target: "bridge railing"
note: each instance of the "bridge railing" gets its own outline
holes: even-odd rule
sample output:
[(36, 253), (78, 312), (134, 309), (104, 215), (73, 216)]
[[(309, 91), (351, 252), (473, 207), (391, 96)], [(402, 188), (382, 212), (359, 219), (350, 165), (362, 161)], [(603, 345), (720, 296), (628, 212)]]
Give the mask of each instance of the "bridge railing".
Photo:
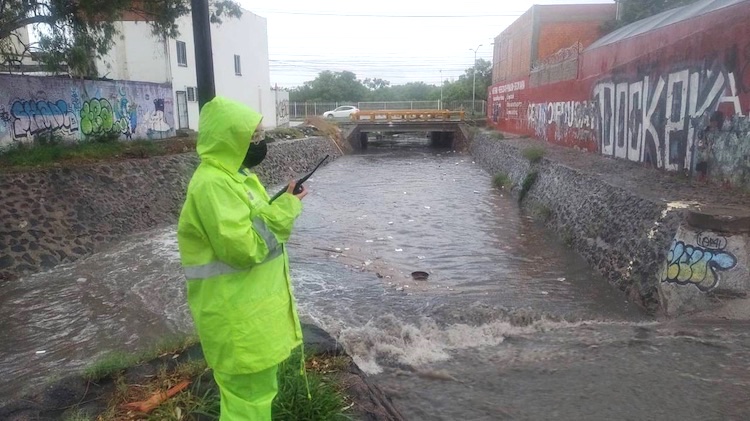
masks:
[(470, 100), (466, 101), (391, 101), (369, 102), (289, 102), (289, 111), (290, 119), (295, 120), (300, 120), (312, 116), (320, 116), (325, 112), (336, 108), (340, 106), (347, 105), (355, 106), (361, 110), (416, 110), (435, 109), (440, 110), (463, 111), (470, 115), (486, 115), (486, 100), (481, 100), (473, 101)]
[(392, 121), (403, 121), (407, 122), (418, 121), (464, 121), (465, 111), (437, 110), (433, 110), (361, 110), (357, 113), (351, 115), (351, 121), (368, 121), (372, 122), (383, 121), (391, 122)]

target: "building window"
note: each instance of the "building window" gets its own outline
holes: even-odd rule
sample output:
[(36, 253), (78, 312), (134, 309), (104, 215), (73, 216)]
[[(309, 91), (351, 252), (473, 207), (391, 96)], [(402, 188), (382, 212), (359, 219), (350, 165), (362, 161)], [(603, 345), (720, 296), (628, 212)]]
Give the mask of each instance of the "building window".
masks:
[(242, 74), (241, 69), (241, 63), (240, 56), (238, 55), (234, 55), (234, 61), (235, 73), (236, 75), (240, 75)]
[(187, 54), (186, 43), (182, 41), (176, 41), (177, 53), (177, 61), (179, 66), (187, 67)]
[(197, 89), (196, 87), (187, 87), (187, 101), (191, 102), (195, 102), (197, 101), (197, 97), (196, 93)]

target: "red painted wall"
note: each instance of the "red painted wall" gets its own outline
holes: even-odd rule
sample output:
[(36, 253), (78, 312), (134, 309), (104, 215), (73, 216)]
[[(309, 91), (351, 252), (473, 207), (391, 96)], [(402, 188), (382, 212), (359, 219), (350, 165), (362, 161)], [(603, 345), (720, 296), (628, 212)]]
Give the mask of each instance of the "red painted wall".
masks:
[[(694, 169), (707, 139), (717, 139), (711, 150), (717, 166), (727, 165), (723, 172), (747, 171), (746, 184), (750, 185), (750, 87), (750, 3), (744, 2), (607, 45), (585, 51), (580, 60), (579, 79), (531, 88), (527, 80), (524, 87), (508, 93), (505, 83), (493, 85), (488, 92), (488, 116), (490, 123), (500, 130), (537, 137), (554, 143), (655, 165), (668, 170)], [(710, 134), (722, 128), (735, 138), (720, 138)]]

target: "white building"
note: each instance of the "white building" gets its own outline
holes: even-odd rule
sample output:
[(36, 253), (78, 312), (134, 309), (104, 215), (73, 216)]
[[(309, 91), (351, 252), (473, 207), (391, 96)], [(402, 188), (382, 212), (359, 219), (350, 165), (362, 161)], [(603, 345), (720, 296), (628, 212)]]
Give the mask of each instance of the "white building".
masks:
[[(117, 80), (142, 81), (173, 84), (176, 129), (185, 128), (198, 130), (198, 120), (199, 108), (197, 100), (195, 57), (191, 16), (187, 15), (178, 20), (180, 34), (177, 39), (166, 39), (154, 36), (148, 23), (134, 16), (117, 24), (122, 37), (104, 58), (98, 61), (97, 66), (100, 76)], [(222, 25), (212, 24), (211, 31), (216, 94), (232, 98), (246, 104), (264, 115), (263, 125), (268, 129), (276, 126), (276, 100), (270, 82), (267, 25), (266, 19), (243, 9), (242, 18), (224, 18)]]

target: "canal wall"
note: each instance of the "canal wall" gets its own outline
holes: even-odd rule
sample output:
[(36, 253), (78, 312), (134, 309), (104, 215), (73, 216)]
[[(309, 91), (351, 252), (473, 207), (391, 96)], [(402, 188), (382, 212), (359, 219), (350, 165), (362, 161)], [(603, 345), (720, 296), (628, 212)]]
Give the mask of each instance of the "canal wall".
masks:
[[(0, 173), (0, 280), (15, 279), (25, 274), (51, 268), (62, 263), (70, 263), (130, 234), (177, 221), (188, 183), (199, 161), (195, 152), (142, 159), (133, 159), (72, 166), (65, 164), (49, 168)], [(310, 169), (326, 154), (336, 157), (341, 153), (330, 139), (319, 137), (270, 143), (267, 159), (255, 170), (267, 186), (281, 183)]]
[[(674, 315), (710, 309), (721, 305), (726, 299), (745, 297), (750, 289), (750, 198), (737, 199), (734, 207), (711, 209), (675, 198), (689, 192), (691, 199), (704, 199), (706, 203), (716, 203), (712, 196), (701, 197), (702, 192), (654, 170), (648, 177), (638, 178), (643, 169), (632, 163), (590, 155), (583, 161), (578, 151), (547, 145), (543, 156), (536, 163), (527, 158), (529, 148), (540, 148), (545, 143), (530, 139), (498, 139), (497, 132), (480, 131), (474, 137), (469, 149), (476, 161), (492, 175), (504, 173), (510, 182), (507, 187), (516, 197), (523, 196), (523, 205), (537, 215), (568, 245), (579, 253), (611, 283), (627, 293), (628, 297), (650, 312)], [(708, 195), (716, 189), (706, 188)]]

